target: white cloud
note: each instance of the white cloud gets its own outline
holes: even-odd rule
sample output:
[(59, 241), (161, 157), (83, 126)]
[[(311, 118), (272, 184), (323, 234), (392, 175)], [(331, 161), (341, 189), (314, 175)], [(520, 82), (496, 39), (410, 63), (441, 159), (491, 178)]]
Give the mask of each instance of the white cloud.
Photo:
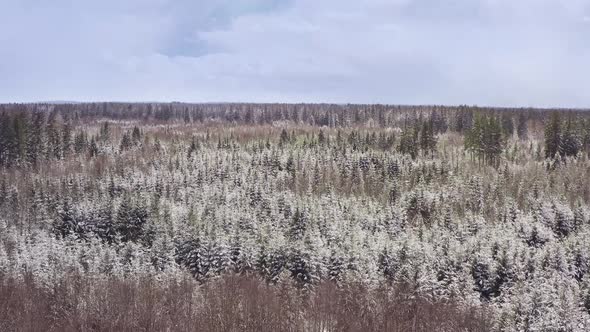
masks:
[(520, 1), (496, 0), (374, 0), (364, 1), (342, 0), (294, 0), (282, 5), (272, 0), (202, 1), (195, 2), (166, 0), (103, 2), (91, 7), (80, 4), (61, 10), (53, 1), (50, 6), (29, 0), (21, 2), (11, 1), (0, 18), (0, 43), (11, 46), (0, 48), (0, 101), (55, 99), (100, 100), (275, 101), (417, 103), (540, 106), (590, 106), (590, 96), (585, 89), (590, 81), (589, 46), (590, 26), (584, 22), (590, 13), (590, 0), (528, 0)]

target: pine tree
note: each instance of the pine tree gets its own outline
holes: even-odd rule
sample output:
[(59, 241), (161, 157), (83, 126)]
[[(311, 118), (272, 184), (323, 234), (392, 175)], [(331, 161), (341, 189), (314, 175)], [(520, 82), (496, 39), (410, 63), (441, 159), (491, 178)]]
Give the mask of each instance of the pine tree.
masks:
[(502, 114), (500, 118), (501, 123), (502, 131), (507, 137), (511, 137), (514, 133), (514, 125), (513, 121), (512, 116), (506, 113), (502, 113)]
[(405, 154), (409, 154), (413, 160), (417, 157), (418, 153), (419, 146), (418, 141), (418, 129), (414, 126), (405, 129), (402, 133), (400, 138), (400, 142), (398, 148), (399, 152)]
[(25, 164), (28, 158), (27, 153), (28, 134), (29, 129), (28, 118), (25, 114), (21, 113), (13, 117), (13, 132), (14, 134), (12, 142), (13, 151), (12, 153), (13, 163), (17, 165), (21, 165)]
[(476, 155), (478, 159), (493, 165), (497, 165), (498, 161), (498, 157), (503, 151), (505, 142), (504, 141), (500, 122), (495, 116), (476, 116), (471, 129), (466, 132), (464, 143), (465, 149)]
[(479, 292), (482, 300), (489, 301), (494, 293), (494, 282), (495, 282), (492, 269), (491, 264), (487, 258), (479, 256), (474, 258), (472, 262), (471, 268), (471, 272), (473, 280), (475, 285), (475, 289)]
[(323, 145), (327, 143), (327, 139), (325, 134), (324, 134), (323, 130), (320, 130), (319, 132), (318, 139), (318, 143), (321, 145)]
[(583, 124), (582, 133), (582, 144), (585, 151), (590, 155), (590, 119), (586, 119)]
[(483, 136), (483, 128), (484, 126), (482, 118), (480, 116), (476, 116), (473, 123), (472, 127), (466, 132), (464, 139), (464, 143), (465, 149), (471, 153), (472, 157), (475, 155), (479, 158), (481, 158), (483, 151), (483, 142), (482, 144)]
[(288, 144), (290, 142), (290, 138), (288, 133), (284, 127), (281, 131), (280, 138), (280, 146), (284, 146)]
[(99, 139), (102, 141), (106, 141), (110, 139), (110, 123), (107, 121), (105, 121), (102, 125), (100, 131)]
[(555, 223), (553, 227), (555, 232), (558, 236), (565, 237), (569, 235), (573, 231), (575, 226), (574, 219), (574, 215), (570, 208), (567, 206), (559, 204), (554, 204), (553, 208), (555, 215)]
[(53, 230), (55, 234), (62, 238), (72, 235), (81, 236), (83, 232), (75, 213), (74, 208), (70, 199), (66, 198), (63, 202), (58, 213), (59, 217), (55, 220), (53, 226)]
[(187, 154), (187, 158), (190, 159), (195, 152), (199, 149), (199, 145), (194, 136), (193, 135)]
[(518, 116), (517, 130), (517, 134), (519, 139), (523, 140), (527, 139), (528, 133), (527, 119), (524, 113), (520, 112)]
[(558, 150), (561, 156), (576, 156), (580, 149), (581, 144), (577, 134), (574, 129), (572, 123), (571, 119), (568, 119), (565, 129), (562, 134), (559, 143)]
[(126, 132), (123, 136), (121, 140), (120, 147), (120, 151), (123, 152), (131, 148), (133, 144), (132, 143), (131, 136), (130, 138), (129, 133)]
[(302, 211), (297, 207), (290, 224), (288, 236), (290, 240), (294, 242), (303, 239), (305, 233), (308, 226), (308, 222), (307, 218), (306, 213)]
[(203, 280), (207, 274), (209, 269), (209, 263), (208, 254), (205, 245), (199, 237), (181, 240), (178, 240), (176, 247), (175, 258), (177, 263), (183, 266), (189, 270), (193, 276), (199, 280)]
[(503, 151), (505, 142), (504, 143), (503, 132), (502, 127), (498, 118), (491, 116), (487, 118), (487, 123), (485, 124), (483, 136), (484, 153), (489, 164), (497, 165), (497, 159)]
[(328, 276), (329, 280), (337, 283), (341, 283), (344, 279), (345, 266), (345, 262), (343, 257), (337, 253), (335, 249), (332, 249), (330, 255), (328, 263)]
[(71, 152), (72, 148), (72, 126), (70, 122), (66, 122), (62, 130), (62, 137), (61, 141), (62, 143), (62, 153), (64, 158), (68, 156)]
[(393, 281), (396, 275), (397, 269), (396, 258), (389, 248), (384, 248), (382, 252), (379, 255), (378, 262), (379, 260), (379, 269), (386, 279), (390, 281)]
[(45, 128), (45, 117), (43, 112), (38, 112), (34, 114), (33, 119), (30, 130), (29, 137), (27, 144), (27, 159), (29, 164), (36, 166), (43, 158), (45, 154), (46, 145)]
[(310, 253), (304, 250), (298, 248), (294, 248), (290, 250), (288, 268), (291, 273), (292, 278), (296, 281), (299, 287), (303, 287), (313, 282), (313, 268)]
[(94, 233), (102, 240), (110, 244), (115, 243), (117, 239), (117, 225), (115, 224), (115, 220), (113, 203), (110, 199), (100, 207), (97, 212), (95, 218)]
[(16, 135), (12, 121), (11, 117), (7, 113), (2, 113), (0, 117), (0, 165), (10, 167), (14, 163), (15, 157), (15, 148)]
[(148, 216), (147, 209), (143, 206), (134, 204), (129, 194), (125, 194), (118, 210), (116, 219), (117, 231), (121, 238), (121, 241), (126, 242), (131, 241), (136, 242), (140, 240), (144, 234), (144, 224), (146, 223)]
[(76, 134), (74, 141), (74, 151), (76, 154), (80, 154), (85, 152), (88, 146), (88, 141), (86, 133), (83, 131), (81, 131)]
[(47, 196), (43, 193), (42, 185), (37, 181), (35, 181), (32, 191), (31, 198), (32, 199), (31, 206), (31, 212), (32, 216), (31, 218), (35, 226), (45, 230), (47, 226), (51, 221), (48, 210), (48, 200)]
[(140, 129), (136, 126), (134, 126), (131, 137), (134, 144), (136, 145), (140, 143), (141, 137), (141, 133)]
[(421, 150), (426, 154), (431, 154), (436, 148), (436, 138), (434, 134), (433, 120), (431, 119), (422, 123), (422, 127), (420, 133), (420, 142), (419, 142)]
[(89, 149), (89, 153), (90, 157), (95, 157), (98, 155), (99, 151), (98, 146), (96, 140), (97, 139), (93, 136), (90, 143)]
[(545, 127), (545, 158), (554, 158), (559, 151), (559, 148), (561, 144), (561, 121), (558, 113), (554, 112), (551, 117), (550, 120)]
[(47, 129), (48, 140), (47, 153), (47, 158), (51, 160), (54, 159), (62, 159), (62, 150), (61, 152), (62, 147), (60, 131), (58, 125), (56, 117), (56, 113), (55, 112), (50, 115), (48, 120)]

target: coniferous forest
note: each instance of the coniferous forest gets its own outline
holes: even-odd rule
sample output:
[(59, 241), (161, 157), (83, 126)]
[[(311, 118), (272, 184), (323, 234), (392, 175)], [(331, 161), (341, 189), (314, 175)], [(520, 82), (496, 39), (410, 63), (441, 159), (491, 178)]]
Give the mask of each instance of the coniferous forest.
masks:
[(304, 104), (73, 103), (69, 104), (0, 104), (0, 331), (590, 331), (590, 112), (580, 110), (420, 106)]

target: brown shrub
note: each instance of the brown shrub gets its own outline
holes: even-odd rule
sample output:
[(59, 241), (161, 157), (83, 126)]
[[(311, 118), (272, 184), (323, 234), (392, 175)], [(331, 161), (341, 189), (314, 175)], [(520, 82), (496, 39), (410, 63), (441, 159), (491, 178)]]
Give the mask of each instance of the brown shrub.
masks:
[(86, 276), (70, 275), (51, 289), (39, 286), (29, 277), (22, 281), (0, 278), (0, 331), (7, 331), (486, 331), (490, 329), (481, 310), (462, 309), (454, 303), (432, 302), (422, 299), (412, 298), (407, 292), (387, 286), (371, 291), (362, 285), (349, 284), (339, 287), (329, 282), (319, 284), (313, 290), (297, 289), (289, 282), (270, 285), (253, 276), (228, 275), (201, 285), (193, 280), (186, 280), (179, 282), (161, 282), (152, 277), (135, 280), (97, 279)]

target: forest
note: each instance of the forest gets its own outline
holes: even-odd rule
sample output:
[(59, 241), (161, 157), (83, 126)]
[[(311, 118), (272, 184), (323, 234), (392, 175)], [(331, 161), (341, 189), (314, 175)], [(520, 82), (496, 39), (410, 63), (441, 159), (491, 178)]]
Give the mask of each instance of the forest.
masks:
[(590, 331), (590, 111), (575, 109), (489, 108), (472, 106), (346, 105), (329, 104), (41, 103), (35, 104), (0, 104), (0, 331), (525, 331)]

